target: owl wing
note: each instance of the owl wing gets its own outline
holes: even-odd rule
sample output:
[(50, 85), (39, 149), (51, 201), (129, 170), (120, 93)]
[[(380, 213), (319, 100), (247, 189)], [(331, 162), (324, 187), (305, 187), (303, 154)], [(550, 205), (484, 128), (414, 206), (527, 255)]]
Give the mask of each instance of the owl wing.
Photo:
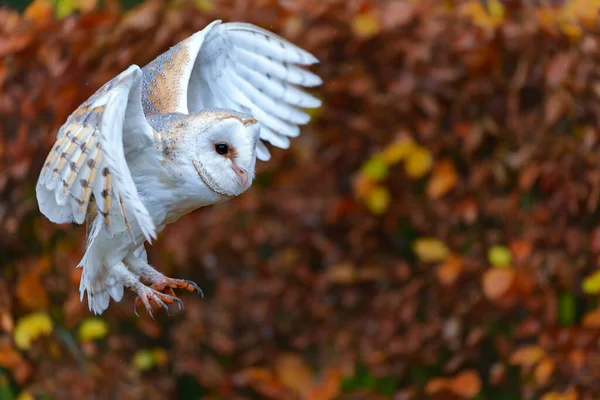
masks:
[(40, 211), (54, 223), (84, 222), (92, 194), (98, 211), (103, 218), (103, 225), (109, 229), (113, 205), (118, 205), (130, 232), (130, 221), (125, 210), (131, 213), (147, 240), (156, 237), (156, 229), (147, 209), (141, 201), (124, 154), (132, 148), (151, 146), (154, 142), (154, 132), (144, 116), (141, 101), (142, 72), (138, 66), (133, 65), (107, 83), (72, 113), (58, 132), (57, 139), (46, 160), (36, 186), (36, 194)]
[[(178, 44), (143, 68), (144, 73), (143, 96), (146, 115), (174, 112), (190, 113), (210, 108), (226, 108), (252, 114), (261, 124), (261, 139), (281, 148), (289, 148), (289, 137), (297, 137), (300, 132), (299, 125), (306, 124), (311, 117), (299, 108), (315, 108), (321, 105), (320, 100), (302, 90), (298, 86), (311, 87), (323, 83), (318, 76), (298, 66), (313, 64), (319, 62), (313, 55), (270, 32), (248, 23), (226, 23), (216, 20), (204, 29)], [(259, 141), (257, 155), (260, 160), (267, 160), (271, 157), (264, 143)]]

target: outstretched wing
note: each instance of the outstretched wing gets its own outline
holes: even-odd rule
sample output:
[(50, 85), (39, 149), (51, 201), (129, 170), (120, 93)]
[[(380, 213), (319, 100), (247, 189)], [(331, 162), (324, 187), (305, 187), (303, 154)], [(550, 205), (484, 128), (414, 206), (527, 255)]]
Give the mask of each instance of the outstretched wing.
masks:
[(138, 66), (133, 65), (107, 83), (71, 114), (64, 125), (59, 130), (56, 141), (46, 160), (36, 186), (36, 195), (41, 212), (54, 223), (74, 222), (83, 224), (93, 194), (97, 209), (103, 218), (103, 224), (108, 230), (115, 205), (119, 208), (117, 212), (122, 214), (129, 229), (131, 216), (136, 221), (147, 240), (156, 236), (154, 223), (140, 198), (125, 158), (125, 147), (151, 146), (154, 140), (154, 132), (145, 118), (141, 104), (141, 90), (142, 72)]
[[(261, 124), (261, 138), (280, 148), (289, 148), (289, 137), (299, 136), (299, 126), (308, 122), (311, 117), (300, 108), (315, 108), (321, 106), (321, 101), (302, 90), (298, 86), (311, 87), (323, 83), (318, 76), (296, 65), (309, 65), (319, 62), (314, 56), (271, 32), (247, 23), (223, 23), (215, 21), (204, 29), (178, 44), (143, 68), (144, 80), (142, 93), (144, 109), (147, 115), (175, 112), (190, 113), (208, 108), (226, 108), (252, 114)], [(259, 141), (257, 155), (260, 160), (267, 160), (271, 157), (264, 143)]]

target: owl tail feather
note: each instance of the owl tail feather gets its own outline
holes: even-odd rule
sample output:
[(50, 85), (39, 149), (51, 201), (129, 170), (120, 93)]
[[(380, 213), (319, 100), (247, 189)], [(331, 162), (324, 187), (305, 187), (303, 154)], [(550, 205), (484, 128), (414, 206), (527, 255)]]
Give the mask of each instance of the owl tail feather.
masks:
[(83, 268), (80, 284), (80, 301), (83, 301), (84, 294), (87, 292), (87, 297), (89, 309), (98, 315), (108, 308), (111, 296), (117, 303), (122, 299), (124, 292), (123, 280), (114, 269), (112, 269), (104, 263), (102, 255), (98, 253), (97, 246), (94, 246), (94, 242), (99, 232), (102, 225), (102, 219), (97, 217), (94, 221), (89, 233), (87, 249), (83, 257), (78, 266)]

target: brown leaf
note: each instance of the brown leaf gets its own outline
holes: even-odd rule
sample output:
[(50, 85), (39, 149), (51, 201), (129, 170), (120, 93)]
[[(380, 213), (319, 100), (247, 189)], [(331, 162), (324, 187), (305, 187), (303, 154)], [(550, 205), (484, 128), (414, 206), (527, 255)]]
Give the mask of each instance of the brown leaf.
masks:
[(546, 80), (547, 84), (551, 87), (556, 87), (560, 85), (567, 77), (573, 64), (574, 58), (573, 54), (569, 53), (564, 53), (556, 56), (549, 64), (546, 71)]

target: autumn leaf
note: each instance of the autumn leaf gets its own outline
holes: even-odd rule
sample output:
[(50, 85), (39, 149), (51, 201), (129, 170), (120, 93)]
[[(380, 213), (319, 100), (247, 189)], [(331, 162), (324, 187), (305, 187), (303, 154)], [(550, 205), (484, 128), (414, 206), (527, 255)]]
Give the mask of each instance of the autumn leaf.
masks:
[(380, 24), (377, 16), (371, 13), (359, 13), (352, 19), (351, 24), (352, 31), (356, 37), (366, 40), (376, 35), (380, 28)]
[(539, 385), (545, 385), (549, 380), (551, 376), (555, 369), (555, 361), (545, 356), (538, 364), (535, 369), (534, 374), (536, 381)]
[(432, 175), (428, 183), (427, 190), (427, 195), (433, 199), (437, 199), (443, 196), (455, 187), (458, 181), (457, 173), (451, 160), (445, 159), (438, 162), (433, 170)]
[(368, 160), (361, 168), (361, 173), (369, 177), (372, 181), (377, 182), (383, 180), (388, 176), (389, 172), (387, 164), (385, 159), (381, 156), (375, 155)]
[(95, 317), (90, 317), (83, 321), (79, 328), (78, 334), (80, 342), (86, 342), (104, 338), (108, 333), (108, 328), (107, 323), (103, 320), (99, 318)]
[(301, 357), (292, 353), (286, 353), (278, 356), (275, 361), (275, 370), (278, 378), (284, 386), (305, 398), (312, 383), (312, 373), (309, 367)]
[(49, 335), (53, 330), (53, 325), (51, 320), (47, 314), (42, 312), (33, 313), (19, 319), (16, 324), (13, 334), (16, 346), (23, 350), (27, 350), (31, 348), (31, 343), (39, 337)]
[(558, 392), (554, 391), (546, 393), (542, 396), (540, 400), (579, 400), (579, 395), (577, 391), (574, 387), (570, 387), (564, 392)]
[[(489, 0), (484, 3), (477, 0), (471, 0), (463, 5), (460, 10), (462, 14), (470, 18), (475, 25), (485, 29), (493, 29), (499, 26), (504, 21), (505, 15), (505, 8), (499, 0)], [(487, 9), (482, 5), (486, 5)]]
[(512, 255), (510, 251), (507, 247), (499, 245), (495, 245), (490, 247), (488, 251), (488, 260), (493, 267), (500, 268), (509, 268), (512, 263)]
[(590, 311), (583, 316), (582, 320), (582, 324), (584, 327), (591, 328), (600, 328), (600, 308), (595, 308), (594, 310)]
[(582, 286), (582, 290), (587, 294), (596, 294), (600, 293), (600, 270), (598, 270), (586, 277), (583, 281)]
[(433, 164), (433, 157), (429, 150), (421, 146), (415, 146), (413, 150), (409, 155), (406, 160), (405, 165), (405, 170), (408, 176), (413, 179), (420, 179), (429, 172)]
[(367, 195), (365, 199), (366, 204), (371, 211), (375, 214), (379, 215), (385, 213), (390, 205), (391, 199), (391, 195), (389, 191), (385, 186), (378, 185), (371, 188)]
[(413, 246), (413, 250), (416, 254), (418, 258), (421, 262), (428, 263), (432, 263), (439, 262), (445, 260), (449, 253), (449, 249), (447, 247), (443, 242), (438, 239), (432, 238), (419, 238), (414, 241)]
[(155, 359), (153, 354), (151, 350), (146, 349), (142, 349), (137, 351), (134, 355), (132, 359), (132, 363), (135, 368), (140, 371), (144, 371), (152, 369), (155, 365)]
[(474, 397), (481, 391), (482, 383), (478, 373), (473, 370), (466, 370), (451, 378), (436, 378), (429, 381), (426, 386), (425, 390), (428, 395), (434, 395), (444, 391), (448, 391), (462, 398), (467, 399)]
[(456, 281), (463, 269), (464, 262), (462, 258), (455, 255), (451, 255), (444, 260), (436, 269), (436, 276), (442, 284), (447, 286), (452, 285)]
[(40, 273), (37, 269), (33, 269), (20, 277), (17, 283), (17, 296), (21, 304), (30, 311), (47, 309), (50, 302), (46, 293), (46, 290), (40, 279)]
[(483, 277), (483, 291), (487, 298), (491, 300), (496, 300), (506, 293), (512, 287), (515, 277), (514, 271), (510, 269), (492, 269), (494, 268), (486, 270)]
[(536, 364), (545, 356), (545, 352), (540, 346), (534, 345), (528, 345), (522, 347), (518, 349), (511, 355), (510, 360), (511, 365), (517, 365), (523, 367), (532, 367)]
[(416, 146), (413, 140), (407, 138), (405, 139), (401, 139), (394, 142), (387, 146), (382, 153), (382, 157), (385, 162), (390, 165), (395, 164), (406, 159), (414, 150)]

